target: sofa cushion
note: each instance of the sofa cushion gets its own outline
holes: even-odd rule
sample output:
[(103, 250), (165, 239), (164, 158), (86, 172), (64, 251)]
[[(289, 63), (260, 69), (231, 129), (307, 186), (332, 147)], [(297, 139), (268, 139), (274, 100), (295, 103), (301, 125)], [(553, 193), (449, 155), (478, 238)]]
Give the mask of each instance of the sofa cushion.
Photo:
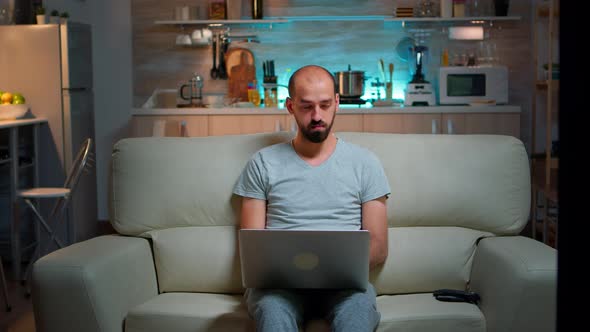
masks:
[(202, 292), (225, 293), (243, 293), (241, 282), (241, 274), (237, 244), (237, 234), (235, 226), (210, 226), (208, 227), (178, 227), (148, 232), (146, 235), (152, 239), (154, 256), (160, 292)]
[(431, 293), (423, 293), (421, 294), (415, 294), (388, 296), (386, 295), (378, 296), (377, 301), (377, 305), (378, 309), (381, 313), (381, 321), (377, 330), (378, 332), (387, 331), (421, 332), (426, 331), (449, 332), (486, 332), (486, 327), (485, 318), (479, 308), (475, 304), (452, 302), (442, 302), (435, 299)]
[(125, 320), (125, 332), (147, 332), (154, 331), (181, 332), (208, 331), (212, 332), (239, 331), (255, 331), (254, 321), (249, 316), (241, 295), (231, 295), (196, 293), (166, 293), (158, 296), (130, 310)]
[[(381, 268), (371, 271), (370, 279), (379, 294), (395, 294), (417, 292), (430, 292), (439, 288), (453, 288), (464, 289), (468, 281), (477, 240), (493, 234), (459, 227), (391, 227), (389, 231), (389, 254), (385, 263)], [(155, 262), (160, 292), (201, 292), (242, 293), (241, 273), (237, 243), (237, 232), (235, 226), (211, 226), (209, 227), (179, 227), (145, 233), (152, 239)]]
[[(503, 235), (519, 233), (527, 222), (530, 202), (530, 181), (528, 156), (522, 142), (514, 137), (495, 135), (429, 135), (362, 133), (336, 133), (338, 137), (367, 148), (375, 153), (381, 161), (389, 181), (392, 192), (388, 203), (388, 221), (390, 226), (460, 226)], [(110, 201), (110, 219), (115, 229), (121, 234), (138, 235), (151, 230), (187, 226), (236, 225), (237, 197), (232, 195), (232, 189), (241, 171), (254, 152), (263, 147), (288, 140), (294, 134), (283, 132), (245, 135), (183, 138), (153, 137), (123, 139), (115, 145), (112, 160), (112, 187)]]
[[(198, 293), (167, 293), (158, 296), (130, 310), (125, 320), (125, 331), (132, 332), (168, 331), (172, 332), (193, 331), (255, 331), (254, 322), (248, 315), (242, 296)], [(417, 332), (427, 331), (448, 332), (485, 332), (485, 320), (480, 310), (473, 304), (461, 303), (439, 302), (429, 293), (419, 294), (387, 296), (383, 295), (377, 298), (377, 306), (381, 316), (381, 321), (377, 331), (394, 331)], [(325, 331), (325, 324), (316, 322), (308, 325), (307, 331)]]
[(111, 174), (110, 221), (119, 234), (138, 235), (151, 230), (188, 226), (236, 225), (237, 196), (232, 196), (233, 187), (240, 173), (252, 155), (262, 147), (288, 140), (292, 133), (279, 133), (274, 135), (261, 135), (216, 136), (185, 138), (159, 137), (129, 138), (117, 142), (112, 153)]
[(378, 294), (395, 294), (429, 292), (442, 288), (465, 289), (468, 283), (477, 241), (482, 237), (490, 236), (493, 234), (460, 227), (391, 227), (389, 231), (389, 254), (384, 264), (380, 267), (371, 271), (370, 278)]
[(339, 133), (338, 136), (348, 141), (365, 147), (374, 152), (380, 159), (390, 183), (391, 193), (388, 203), (388, 219), (391, 226), (460, 226), (494, 233), (498, 235), (518, 234), (527, 223), (530, 206), (530, 176), (528, 155), (522, 142), (512, 136), (492, 135), (442, 135), (347, 133)]

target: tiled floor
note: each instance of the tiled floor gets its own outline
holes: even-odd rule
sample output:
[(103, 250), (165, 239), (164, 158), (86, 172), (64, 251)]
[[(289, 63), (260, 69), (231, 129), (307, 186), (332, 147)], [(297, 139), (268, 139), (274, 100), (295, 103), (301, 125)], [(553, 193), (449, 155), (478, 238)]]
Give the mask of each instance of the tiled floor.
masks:
[(0, 332), (34, 332), (35, 330), (34, 318), (31, 299), (25, 296), (25, 289), (19, 282), (14, 280), (12, 276), (12, 269), (10, 265), (5, 263), (4, 266), (4, 270), (6, 275), (8, 291), (8, 296), (12, 309), (10, 312), (6, 312), (4, 300), (0, 292)]

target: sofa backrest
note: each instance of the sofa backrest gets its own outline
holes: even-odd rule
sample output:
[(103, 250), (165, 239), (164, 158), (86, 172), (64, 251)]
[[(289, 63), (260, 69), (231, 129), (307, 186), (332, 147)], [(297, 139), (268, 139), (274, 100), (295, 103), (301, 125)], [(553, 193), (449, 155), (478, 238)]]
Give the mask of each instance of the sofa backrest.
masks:
[[(386, 263), (380, 270), (372, 271), (371, 278), (379, 293), (399, 293), (431, 290), (435, 288), (460, 287), (468, 282), (471, 260), (478, 238), (485, 236), (518, 234), (527, 222), (530, 200), (530, 181), (527, 154), (521, 141), (509, 136), (485, 135), (420, 135), (364, 133), (336, 133), (339, 138), (365, 147), (374, 152), (382, 162), (392, 190), (388, 204), (388, 221), (390, 228), (390, 254)], [(185, 138), (170, 138), (152, 137), (123, 139), (115, 145), (112, 160), (110, 202), (111, 223), (118, 232), (125, 235), (142, 236), (152, 238), (161, 291), (242, 292), (235, 234), (240, 199), (232, 194), (233, 186), (243, 168), (254, 152), (265, 146), (289, 140), (294, 133), (283, 132), (246, 135)]]

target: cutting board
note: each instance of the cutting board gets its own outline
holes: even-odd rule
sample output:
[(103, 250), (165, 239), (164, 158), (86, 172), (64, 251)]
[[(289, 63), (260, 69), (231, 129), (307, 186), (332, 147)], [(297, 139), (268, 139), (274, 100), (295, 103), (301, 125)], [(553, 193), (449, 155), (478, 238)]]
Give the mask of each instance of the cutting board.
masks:
[(254, 56), (250, 50), (243, 48), (231, 48), (226, 55), (226, 65), (228, 76), (228, 97), (233, 98), (239, 98), (240, 101), (248, 101), (248, 96), (247, 92), (248, 84), (254, 82), (256, 79), (256, 69), (254, 63)]

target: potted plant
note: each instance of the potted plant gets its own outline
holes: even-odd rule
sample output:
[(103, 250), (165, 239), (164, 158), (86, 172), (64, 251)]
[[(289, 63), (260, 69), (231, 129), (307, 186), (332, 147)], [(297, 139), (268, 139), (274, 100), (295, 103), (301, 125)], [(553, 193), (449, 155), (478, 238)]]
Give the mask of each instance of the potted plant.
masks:
[(50, 23), (60, 24), (59, 23), (59, 12), (56, 10), (52, 10), (50, 14)]
[(46, 24), (46, 11), (44, 7), (42, 6), (38, 6), (35, 11), (37, 24)]
[(68, 12), (62, 12), (60, 15), (60, 23), (63, 24), (67, 24), (67, 19), (68, 21), (69, 16)]

